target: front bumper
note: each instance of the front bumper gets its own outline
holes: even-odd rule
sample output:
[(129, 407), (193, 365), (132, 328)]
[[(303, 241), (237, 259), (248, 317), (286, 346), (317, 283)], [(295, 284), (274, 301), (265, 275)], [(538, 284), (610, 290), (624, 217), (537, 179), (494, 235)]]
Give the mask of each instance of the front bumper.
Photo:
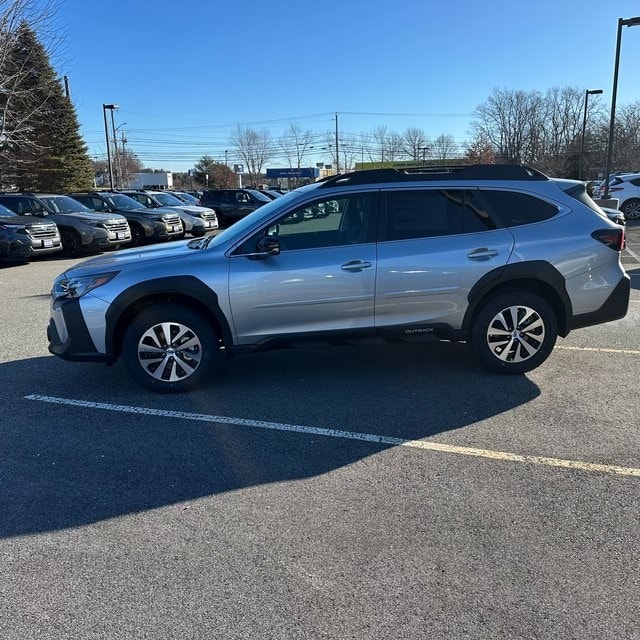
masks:
[(72, 361), (97, 362), (113, 363), (116, 358), (110, 354), (102, 353), (98, 351), (92, 339), (82, 313), (79, 299), (55, 301), (51, 309), (51, 317), (47, 330), (48, 348), (49, 352), (65, 360)]

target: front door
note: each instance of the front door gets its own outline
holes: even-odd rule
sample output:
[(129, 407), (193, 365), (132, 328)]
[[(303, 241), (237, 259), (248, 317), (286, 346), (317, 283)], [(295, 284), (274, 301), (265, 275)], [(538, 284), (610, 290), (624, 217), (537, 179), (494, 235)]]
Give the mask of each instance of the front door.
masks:
[[(242, 244), (230, 258), (229, 293), (233, 320), (238, 344), (254, 344), (275, 337), (318, 337), (338, 332), (373, 332), (376, 265), (376, 246), (373, 240), (376, 195), (370, 193), (334, 198), (320, 199), (289, 211), (275, 223), (262, 229)], [(261, 258), (247, 257), (257, 251), (256, 244), (266, 236), (278, 239), (280, 254)]]

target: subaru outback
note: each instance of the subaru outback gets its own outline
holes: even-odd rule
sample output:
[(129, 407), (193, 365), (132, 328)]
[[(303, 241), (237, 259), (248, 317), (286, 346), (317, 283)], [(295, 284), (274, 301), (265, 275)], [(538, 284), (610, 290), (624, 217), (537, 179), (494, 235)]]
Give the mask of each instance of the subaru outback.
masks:
[(131, 241), (131, 233), (126, 219), (119, 215), (108, 215), (96, 213), (70, 197), (56, 194), (24, 193), (0, 193), (0, 203), (19, 215), (28, 215), (40, 217), (56, 224), (60, 231), (62, 246), (61, 254), (67, 257), (74, 257), (86, 253), (115, 249)]
[(126, 218), (131, 229), (132, 240), (130, 245), (135, 246), (150, 242), (163, 241), (182, 238), (184, 230), (181, 220), (175, 211), (163, 209), (159, 210), (147, 208), (142, 204), (127, 195), (117, 192), (99, 191), (101, 192), (77, 192), (69, 195), (91, 209), (98, 212), (118, 213)]
[[(627, 313), (631, 281), (619, 262), (626, 230), (608, 219), (586, 193), (583, 182), (549, 178), (534, 169), (515, 165), (473, 165), (464, 167), (368, 170), (339, 175), (288, 193), (235, 223), (221, 234), (174, 245), (131, 250), (88, 260), (62, 273), (53, 284), (48, 338), (50, 351), (66, 360), (114, 362), (121, 356), (132, 377), (150, 389), (165, 392), (185, 391), (211, 378), (222, 355), (302, 344), (350, 344), (438, 339), (468, 342), (480, 362), (492, 372), (522, 374), (545, 362), (558, 338), (578, 328), (618, 319)], [(310, 217), (297, 224), (282, 224), (297, 212), (321, 206), (330, 213), (323, 217)]]
[(0, 261), (23, 261), (36, 256), (47, 255), (61, 251), (61, 239), (57, 226), (52, 222), (39, 220), (29, 216), (19, 216), (9, 209), (0, 204)]

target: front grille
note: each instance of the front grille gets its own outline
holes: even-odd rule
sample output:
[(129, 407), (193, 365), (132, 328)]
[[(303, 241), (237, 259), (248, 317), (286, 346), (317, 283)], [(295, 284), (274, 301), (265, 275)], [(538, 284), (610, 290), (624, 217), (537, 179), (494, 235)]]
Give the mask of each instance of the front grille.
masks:
[(51, 224), (31, 224), (26, 226), (26, 230), (29, 235), (34, 238), (42, 239), (47, 238), (54, 238), (58, 235), (56, 226)]
[(128, 223), (126, 219), (122, 220), (123, 221), (117, 220), (110, 220), (103, 223), (105, 229), (110, 232), (124, 232), (128, 231)]
[(181, 221), (180, 222), (180, 218), (178, 214), (167, 214), (162, 217), (163, 222), (167, 225), (179, 225)]
[(218, 218), (214, 212), (202, 212), (201, 216), (203, 220), (210, 221), (208, 220), (214, 221)]

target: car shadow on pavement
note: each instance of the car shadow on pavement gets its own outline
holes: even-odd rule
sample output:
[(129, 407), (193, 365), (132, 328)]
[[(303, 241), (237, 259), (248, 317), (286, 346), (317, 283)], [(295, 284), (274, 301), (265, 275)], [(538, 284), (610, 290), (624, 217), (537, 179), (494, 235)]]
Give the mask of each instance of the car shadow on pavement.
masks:
[(49, 403), (26, 399), (29, 394), (176, 412), (195, 413), (340, 430), (405, 439), (425, 438), (460, 429), (523, 405), (539, 395), (539, 388), (525, 376), (495, 376), (479, 368), (465, 345), (436, 343), (293, 350), (241, 356), (224, 361), (215, 381), (191, 393), (170, 396), (153, 394), (132, 383), (122, 366), (64, 362), (52, 356), (0, 363), (0, 380), (4, 409), (0, 429), (0, 537), (12, 537), (85, 525), (128, 514), (267, 483), (293, 481), (320, 475), (377, 454), (393, 445), (285, 431), (267, 431), (246, 425), (204, 422), (175, 417)]

